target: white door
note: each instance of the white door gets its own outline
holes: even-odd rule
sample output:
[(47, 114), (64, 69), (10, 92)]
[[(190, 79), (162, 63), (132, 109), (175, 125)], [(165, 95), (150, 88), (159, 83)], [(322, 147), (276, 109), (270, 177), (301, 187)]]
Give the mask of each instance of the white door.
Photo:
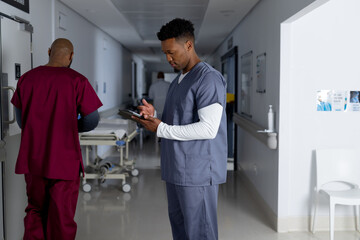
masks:
[(19, 76), (27, 71), (31, 69), (31, 32), (27, 31), (32, 25), (17, 22), (13, 19), (1, 17), (0, 39), (1, 43), (1, 63), (0, 67), (2, 88), (0, 102), (1, 100), (2, 116), (1, 123), (2, 139), (5, 143), (5, 152), (6, 156), (3, 165), (3, 187), (2, 191), (4, 202), (4, 223), (5, 239), (22, 239), (23, 233), (23, 219), (25, 215), (25, 209), (27, 200), (24, 176), (15, 174), (15, 165), (20, 144), (20, 129), (15, 122), (13, 108), (9, 101), (13, 95), (13, 90), (16, 86)]

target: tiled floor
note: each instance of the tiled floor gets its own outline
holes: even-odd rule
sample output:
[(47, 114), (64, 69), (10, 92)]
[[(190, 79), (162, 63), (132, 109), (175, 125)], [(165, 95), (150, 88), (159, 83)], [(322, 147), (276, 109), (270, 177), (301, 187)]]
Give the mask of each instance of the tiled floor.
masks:
[[(167, 214), (167, 206), (164, 182), (161, 181), (159, 167), (160, 163), (158, 150), (151, 138), (145, 141), (143, 149), (139, 150), (136, 145), (130, 150), (136, 158), (140, 173), (138, 177), (128, 178), (132, 188), (130, 193), (122, 193), (119, 180), (108, 180), (104, 183), (99, 185), (97, 181), (93, 181), (93, 190), (89, 193), (80, 192), (76, 217), (78, 225), (77, 240), (98, 240), (102, 239), (113, 240), (172, 240)], [(314, 235), (307, 232), (277, 233), (271, 229), (259, 209), (251, 199), (236, 173), (229, 171), (227, 183), (220, 186), (218, 211), (219, 221), (219, 240), (226, 240), (325, 240), (329, 239), (328, 232), (319, 232)], [(335, 240), (360, 240), (360, 234), (353, 232), (335, 232)]]

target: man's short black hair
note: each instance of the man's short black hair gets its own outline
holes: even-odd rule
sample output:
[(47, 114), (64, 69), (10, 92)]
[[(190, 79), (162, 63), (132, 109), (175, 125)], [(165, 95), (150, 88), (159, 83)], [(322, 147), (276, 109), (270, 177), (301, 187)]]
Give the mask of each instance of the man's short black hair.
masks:
[(158, 40), (163, 41), (172, 38), (176, 38), (176, 39), (185, 37), (190, 38), (194, 41), (194, 29), (193, 24), (191, 21), (183, 19), (177, 18), (176, 18), (161, 27), (160, 31), (157, 34)]

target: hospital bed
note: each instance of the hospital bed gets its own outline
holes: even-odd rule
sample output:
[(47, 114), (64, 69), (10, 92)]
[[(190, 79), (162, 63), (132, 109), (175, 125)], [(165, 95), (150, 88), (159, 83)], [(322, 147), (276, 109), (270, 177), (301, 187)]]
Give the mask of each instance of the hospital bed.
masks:
[[(129, 144), (138, 133), (136, 123), (130, 120), (120, 119), (101, 119), (97, 127), (93, 130), (89, 132), (79, 134), (80, 145), (85, 147), (85, 173), (82, 177), (83, 180), (82, 185), (84, 192), (91, 192), (91, 185), (87, 183), (87, 179), (99, 179), (101, 183), (108, 179), (118, 179), (122, 180), (122, 191), (127, 192), (131, 191), (131, 186), (126, 182), (126, 178), (129, 177), (129, 172), (132, 176), (136, 176), (140, 173), (135, 167), (135, 160), (129, 160)], [(109, 161), (105, 161), (105, 157), (98, 156), (98, 146), (102, 145), (114, 146), (119, 153), (119, 163), (113, 163)], [(90, 151), (94, 148), (95, 152), (95, 159), (90, 162)], [(124, 149), (125, 151), (125, 157), (124, 154)]]

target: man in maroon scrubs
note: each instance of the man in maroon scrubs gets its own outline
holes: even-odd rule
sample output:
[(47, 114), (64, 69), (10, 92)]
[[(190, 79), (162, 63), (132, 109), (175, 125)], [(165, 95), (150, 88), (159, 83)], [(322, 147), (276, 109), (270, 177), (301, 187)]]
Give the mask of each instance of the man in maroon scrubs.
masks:
[(77, 226), (74, 220), (80, 181), (80, 172), (83, 171), (82, 158), (78, 136), (78, 131), (89, 131), (97, 126), (99, 119), (97, 110), (102, 104), (86, 77), (69, 68), (73, 57), (73, 45), (69, 40), (60, 38), (53, 42), (49, 51), (49, 60), (48, 64), (36, 68), (24, 74), (18, 82), (16, 91), (11, 101), (16, 108), (18, 124), (22, 130), (21, 143), (15, 170), (16, 174), (24, 174), (27, 187), (28, 204), (24, 221), (25, 228), (24, 239), (75, 240)]

